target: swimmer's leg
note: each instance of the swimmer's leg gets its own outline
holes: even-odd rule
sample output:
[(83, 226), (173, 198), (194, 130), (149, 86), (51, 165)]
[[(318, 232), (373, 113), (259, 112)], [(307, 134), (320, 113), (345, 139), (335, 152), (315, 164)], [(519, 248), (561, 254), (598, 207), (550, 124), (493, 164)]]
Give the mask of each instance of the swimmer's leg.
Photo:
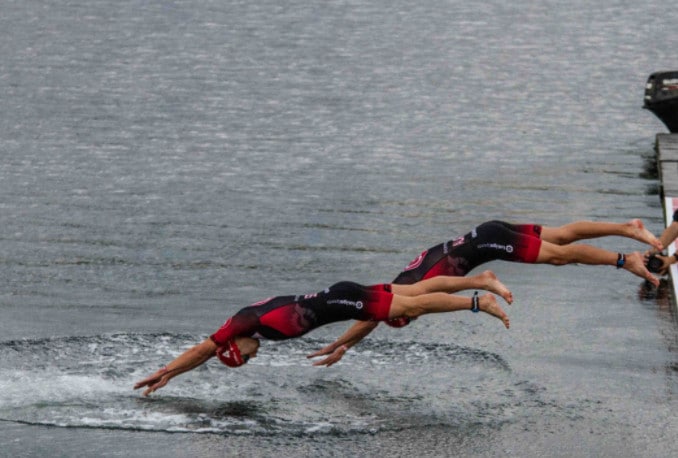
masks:
[(558, 227), (542, 227), (541, 239), (559, 245), (567, 244), (579, 240), (596, 238), (608, 236), (618, 236), (630, 238), (649, 245), (659, 250), (662, 250), (662, 245), (655, 235), (648, 231), (640, 219), (633, 219), (625, 223), (616, 223), (585, 221), (579, 221), (571, 223)]
[(508, 330), (510, 323), (507, 315), (499, 305), (494, 295), (489, 293), (474, 298), (452, 295), (444, 293), (431, 293), (417, 296), (404, 296), (394, 295), (389, 313), (389, 319), (393, 319), (401, 317), (407, 317), (413, 319), (425, 314), (451, 312), (463, 310), (472, 310), (477, 303), (478, 310), (500, 319)]
[[(619, 254), (593, 246), (584, 244), (580, 244), (556, 245), (543, 240), (535, 263), (558, 265), (575, 264), (598, 265), (608, 265), (617, 266)], [(625, 255), (625, 259), (623, 269), (628, 271), (644, 279), (649, 281), (657, 287), (659, 280), (648, 271), (644, 263), (643, 256), (637, 252), (633, 252)]]
[(491, 270), (486, 270), (481, 273), (464, 277), (442, 276), (438, 276), (423, 280), (411, 285), (392, 284), (391, 287), (394, 294), (406, 296), (415, 296), (435, 292), (440, 292), (453, 293), (464, 290), (476, 289), (485, 290), (496, 294), (500, 296), (510, 305), (513, 301), (513, 297), (511, 292), (498, 278)]

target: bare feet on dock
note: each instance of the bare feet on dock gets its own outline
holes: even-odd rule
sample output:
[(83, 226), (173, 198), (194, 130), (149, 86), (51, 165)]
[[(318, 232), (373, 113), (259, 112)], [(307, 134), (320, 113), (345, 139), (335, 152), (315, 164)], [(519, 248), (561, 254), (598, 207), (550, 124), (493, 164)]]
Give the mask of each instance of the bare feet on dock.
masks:
[(625, 262), (623, 268), (628, 271), (638, 276), (647, 280), (654, 285), (657, 286), (659, 285), (659, 279), (652, 274), (652, 273), (648, 271), (645, 265), (643, 256), (638, 252), (633, 252), (625, 255)]
[(478, 305), (480, 310), (501, 320), (504, 324), (508, 330), (511, 324), (507, 315), (497, 302), (493, 294), (488, 293), (479, 297)]
[(627, 223), (632, 229), (631, 237), (638, 241), (645, 243), (660, 251), (663, 249), (662, 243), (656, 238), (656, 236), (646, 229), (644, 225), (640, 219), (633, 219)]
[(513, 300), (512, 292), (505, 286), (491, 270), (487, 270), (477, 275), (477, 276), (481, 284), (478, 288), (492, 292), (502, 297), (508, 304), (512, 304)]

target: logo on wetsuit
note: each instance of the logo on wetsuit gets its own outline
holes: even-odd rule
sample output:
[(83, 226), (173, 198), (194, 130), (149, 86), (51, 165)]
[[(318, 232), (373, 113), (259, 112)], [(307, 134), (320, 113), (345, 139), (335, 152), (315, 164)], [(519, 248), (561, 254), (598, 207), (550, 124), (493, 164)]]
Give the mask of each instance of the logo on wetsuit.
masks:
[[(466, 236), (462, 236), (458, 237), (452, 241), (452, 248), (455, 248), (463, 244), (466, 240)], [(448, 246), (450, 242), (446, 242), (444, 246), (444, 253), (447, 254), (449, 253), (450, 249)], [(475, 237), (475, 235), (472, 236)]]
[(363, 304), (364, 305), (362, 301), (353, 301), (342, 299), (338, 299), (334, 300), (330, 300), (326, 302), (330, 305), (343, 305), (347, 306), (354, 307), (359, 310), (363, 308)]
[(403, 270), (407, 271), (412, 270), (420, 266), (425, 257), (429, 250), (425, 250), (416, 258), (408, 264), (408, 266)]
[(491, 249), (502, 250), (508, 253), (512, 253), (514, 251), (514, 247), (511, 245), (502, 245), (494, 243), (487, 243), (485, 244), (481, 244), (477, 245), (477, 248), (480, 249), (488, 248)]

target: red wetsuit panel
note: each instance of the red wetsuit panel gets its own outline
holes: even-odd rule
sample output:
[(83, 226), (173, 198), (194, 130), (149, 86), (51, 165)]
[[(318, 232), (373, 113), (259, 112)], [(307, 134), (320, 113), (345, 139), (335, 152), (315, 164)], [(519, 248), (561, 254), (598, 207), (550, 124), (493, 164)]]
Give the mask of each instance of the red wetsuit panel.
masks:
[(383, 321), (388, 319), (392, 301), (393, 299), (393, 295), (390, 284), (379, 284), (370, 286), (367, 288), (368, 292), (366, 308), (367, 307), (367, 312), (371, 316), (371, 320), (376, 321)]
[(304, 318), (304, 311), (299, 309), (300, 305), (294, 302), (272, 310), (266, 313), (260, 317), (260, 324), (269, 328), (274, 329), (285, 336), (291, 337), (303, 334), (307, 331), (310, 325)]

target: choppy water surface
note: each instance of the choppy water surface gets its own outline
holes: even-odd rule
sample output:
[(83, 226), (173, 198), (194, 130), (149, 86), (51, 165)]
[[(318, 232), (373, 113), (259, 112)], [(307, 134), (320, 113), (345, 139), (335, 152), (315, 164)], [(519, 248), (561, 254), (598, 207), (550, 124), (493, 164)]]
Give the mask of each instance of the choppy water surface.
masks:
[[(170, 432), (184, 432), (250, 435), (375, 433), (381, 431), (395, 431), (421, 426), (408, 416), (415, 413), (436, 422), (447, 419), (460, 424), (481, 421), (477, 413), (487, 417), (488, 412), (466, 412), (458, 403), (470, 407), (481, 398), (487, 403), (491, 400), (480, 386), (480, 380), (510, 372), (508, 365), (499, 355), (451, 344), (429, 344), (417, 342), (394, 343), (378, 341), (352, 358), (349, 375), (331, 371), (325, 377), (307, 366), (304, 356), (320, 345), (321, 341), (306, 339), (276, 348), (266, 348), (265, 355), (244, 370), (225, 373), (223, 368), (212, 365), (185, 377), (165, 391), (164, 395), (146, 399), (130, 396), (129, 376), (140, 378), (161, 358), (174, 358), (178, 349), (192, 345), (194, 336), (164, 334), (115, 334), (96, 337), (77, 337), (5, 342), (2, 357), (16, 368), (3, 375), (3, 415), (5, 419), (29, 424)], [(447, 372), (464, 370), (465, 385), (469, 378), (479, 378), (477, 387), (450, 387), (442, 397), (437, 384), (429, 384), (410, 389), (400, 380), (379, 382), (360, 374), (381, 366), (394, 373), (413, 370), (421, 376), (433, 377), (446, 366)], [(525, 389), (518, 385), (497, 396), (510, 399)], [(276, 372), (297, 374), (282, 383)], [(439, 399), (434, 407), (424, 400), (431, 394)], [(26, 391), (32, 393), (29, 400), (23, 395)], [(431, 362), (437, 362), (435, 371), (431, 370)]]
[[(510, 332), (492, 318), (464, 313), (425, 317), (404, 330), (381, 329), (330, 369), (313, 368), (305, 356), (344, 332), (343, 324), (329, 326), (293, 342), (264, 345), (258, 358), (237, 371), (213, 362), (180, 377), (149, 399), (132, 390), (132, 384), (209, 334), (240, 307), (272, 295), (311, 292), (343, 279), (369, 283), (391, 280), (418, 252), (493, 218), (556, 225), (579, 219), (626, 221), (639, 216), (656, 233), (663, 228), (652, 140), (665, 127), (641, 108), (644, 81), (651, 72), (675, 68), (675, 13), (660, 2), (591, 4), (576, 0), (556, 4), (356, 1), (313, 5), (307, 2), (59, 1), (45, 3), (3, 1), (0, 17), (0, 158), (0, 449), (10, 456), (265, 456), (295, 454), (305, 456), (675, 456), (678, 406), (676, 318), (665, 289), (648, 289), (632, 275), (606, 267), (544, 267), (495, 263), (489, 265), (514, 292)], [(644, 250), (636, 241), (609, 238), (590, 242), (614, 251)]]

